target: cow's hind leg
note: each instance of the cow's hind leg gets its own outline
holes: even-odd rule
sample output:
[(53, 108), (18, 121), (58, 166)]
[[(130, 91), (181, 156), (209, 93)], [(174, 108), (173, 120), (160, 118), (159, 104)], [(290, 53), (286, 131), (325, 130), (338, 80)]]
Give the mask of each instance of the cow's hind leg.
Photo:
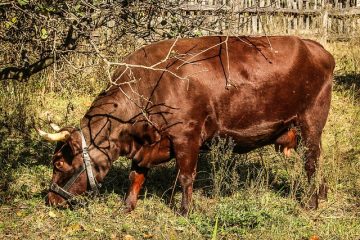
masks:
[(319, 163), (318, 162), (320, 156), (321, 146), (321, 135), (326, 122), (330, 106), (330, 101), (331, 85), (327, 85), (329, 86), (324, 86), (322, 90), (317, 97), (315, 102), (313, 106), (305, 112), (305, 114), (301, 117), (300, 124), (302, 139), (305, 146), (305, 168), (310, 186), (307, 207), (311, 209), (316, 209), (318, 206), (318, 202), (319, 194), (325, 196), (326, 196), (327, 187), (324, 185), (325, 181), (323, 179), (322, 183), (316, 183), (315, 173), (318, 168)]
[(182, 188), (182, 200), (181, 205), (180, 214), (184, 216), (188, 214), (189, 208), (192, 200), (193, 184), (196, 174), (196, 169), (198, 158), (199, 149), (200, 147), (198, 142), (193, 140), (195, 139), (183, 138), (175, 140), (173, 143), (177, 166), (179, 171), (179, 175), (178, 179)]
[(305, 168), (307, 175), (308, 183), (309, 181), (308, 197), (307, 201), (306, 206), (311, 209), (316, 209), (318, 206), (318, 196), (315, 179), (315, 175), (316, 171), (318, 168), (318, 161), (320, 154), (320, 140), (321, 134), (314, 134), (316, 133), (311, 134), (308, 130), (305, 130), (303, 134), (302, 133), (305, 146)]
[(141, 167), (137, 165), (137, 163), (133, 161), (132, 164), (131, 171), (129, 177), (131, 184), (130, 182), (130, 187), (128, 191), (128, 195), (125, 202), (126, 206), (125, 211), (128, 212), (132, 211), (136, 206), (138, 195), (141, 189), (143, 184), (145, 181), (148, 170), (148, 168)]

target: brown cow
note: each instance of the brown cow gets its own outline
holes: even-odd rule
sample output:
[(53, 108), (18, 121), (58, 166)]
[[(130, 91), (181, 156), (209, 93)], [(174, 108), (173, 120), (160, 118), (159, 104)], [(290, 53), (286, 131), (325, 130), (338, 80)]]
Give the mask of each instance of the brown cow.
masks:
[[(174, 155), (179, 171), (179, 180), (182, 187), (181, 213), (187, 214), (191, 200), (199, 150), (208, 141), (216, 135), (232, 137), (236, 143), (235, 152), (243, 153), (275, 142), (291, 128), (292, 119), (296, 119), (306, 148), (306, 159), (305, 167), (309, 181), (314, 175), (320, 151), (319, 144), (330, 106), (333, 72), (335, 63), (333, 58), (319, 43), (290, 36), (258, 37), (236, 37), (213, 36), (189, 39), (165, 40), (142, 48), (129, 55), (113, 77), (114, 84), (98, 96), (81, 121), (80, 129), (66, 128), (55, 135), (39, 131), (46, 139), (58, 142), (53, 160), (54, 169), (52, 183), (48, 197), (48, 203), (57, 205), (72, 197), (90, 190), (97, 191), (97, 183), (102, 181), (113, 163), (120, 155), (132, 158), (131, 184), (126, 202), (127, 209), (131, 210), (135, 208), (139, 192), (144, 182), (149, 168), (167, 161)], [(309, 203), (310, 207), (317, 207), (318, 197), (315, 193)]]

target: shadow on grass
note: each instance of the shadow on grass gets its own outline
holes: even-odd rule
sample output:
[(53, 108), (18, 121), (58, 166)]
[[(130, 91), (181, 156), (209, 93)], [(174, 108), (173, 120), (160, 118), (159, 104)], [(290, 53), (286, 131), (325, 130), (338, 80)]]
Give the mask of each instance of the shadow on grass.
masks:
[[(51, 143), (44, 142), (27, 134), (14, 136), (8, 131), (4, 129), (0, 131), (0, 145), (2, 146), (0, 150), (0, 170), (2, 173), (0, 179), (0, 190), (7, 195), (8, 185), (14, 180), (12, 176), (21, 167), (32, 168), (41, 165), (49, 167), (54, 147)], [(175, 161), (173, 158), (170, 162), (151, 169), (149, 173), (148, 178), (140, 194), (140, 198), (144, 198), (144, 194), (156, 196), (167, 204), (169, 204), (172, 197), (173, 189), (175, 185), (175, 192), (181, 191), (178, 180), (175, 184), (177, 173), (175, 166)], [(104, 180), (101, 190), (104, 194), (114, 192), (121, 198), (125, 198), (130, 182), (128, 178), (130, 171), (131, 160), (124, 158), (120, 158), (115, 163)], [(211, 171), (212, 167), (209, 158), (204, 154), (200, 154), (196, 178), (194, 184), (194, 189), (197, 190), (201, 189), (205, 196), (212, 197), (213, 191), (213, 177)], [(260, 162), (244, 162), (240, 161), (237, 165), (239, 179), (239, 183), (233, 185), (241, 187), (239, 190), (246, 188), (249, 179), (257, 179), (264, 169)], [(268, 183), (270, 188), (284, 196), (288, 196), (290, 191), (290, 186), (284, 180), (283, 182), (275, 181), (276, 177), (270, 168), (268, 171)], [(37, 198), (44, 198), (48, 192), (46, 188), (35, 196)], [(225, 192), (224, 196), (229, 195)]]
[(0, 188), (1, 192), (0, 197), (6, 195), (10, 184), (14, 181), (13, 174), (18, 172), (20, 168), (26, 167), (28, 168), (32, 168), (40, 165), (48, 167), (50, 166), (51, 156), (53, 152), (53, 146), (48, 143), (43, 142), (33, 138), (27, 133), (30, 131), (23, 131), (21, 134), (17, 131), (10, 131), (5, 127), (0, 130), (0, 177)]
[[(145, 192), (149, 195), (154, 195), (166, 201), (167, 197), (171, 191), (177, 174), (175, 166), (175, 161), (173, 158), (171, 161), (165, 164), (158, 166), (154, 168), (150, 169), (149, 173), (143, 188), (140, 193), (140, 198), (142, 198)], [(113, 167), (110, 170), (104, 180), (101, 192), (113, 192), (117, 194), (121, 197), (125, 198), (128, 189), (130, 185), (130, 182), (128, 177), (130, 173), (131, 160), (125, 158), (121, 158), (115, 162)]]
[(352, 73), (349, 74), (339, 75), (334, 77), (335, 84), (336, 84), (343, 87), (347, 90), (349, 90), (354, 91), (356, 100), (360, 100), (360, 74)]
[[(170, 203), (172, 196), (174, 185), (175, 187), (174, 193), (181, 192), (181, 188), (179, 182), (175, 183), (177, 175), (177, 170), (175, 167), (175, 159), (172, 159), (170, 162), (151, 169), (143, 188), (140, 193), (139, 199), (143, 199), (146, 193), (147, 196), (155, 196), (163, 201), (168, 205), (179, 205), (179, 202), (174, 202), (174, 200)], [(270, 167), (266, 171), (266, 178), (264, 175), (264, 166), (259, 162), (243, 162), (241, 161), (237, 163), (239, 182), (233, 185), (240, 186), (234, 191), (246, 189), (249, 185), (249, 181), (256, 181), (260, 178), (261, 183), (256, 184), (265, 186), (284, 197), (289, 197), (291, 194), (291, 187), (287, 179), (279, 179), (275, 170)], [(125, 199), (130, 182), (128, 178), (130, 170), (131, 161), (122, 157), (113, 166), (104, 180), (102, 190), (103, 193), (108, 193), (113, 192), (119, 195), (119, 197)], [(208, 160), (205, 154), (199, 156), (199, 161), (197, 171), (197, 175), (194, 184), (194, 190), (201, 190), (205, 196), (211, 198), (213, 193), (213, 177), (211, 171), (212, 166), (209, 159)], [(295, 196), (300, 201), (302, 191), (299, 189)], [(232, 193), (224, 193), (223, 196), (230, 196)]]

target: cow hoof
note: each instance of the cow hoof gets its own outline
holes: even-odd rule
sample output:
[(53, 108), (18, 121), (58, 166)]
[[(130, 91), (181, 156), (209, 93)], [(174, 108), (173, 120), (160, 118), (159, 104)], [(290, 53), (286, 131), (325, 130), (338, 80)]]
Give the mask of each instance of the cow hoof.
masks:
[(135, 208), (136, 204), (127, 202), (125, 202), (125, 206), (123, 210), (124, 213), (128, 213), (132, 212)]
[(127, 214), (131, 212), (135, 209), (135, 205), (133, 204), (131, 204), (125, 203), (125, 205), (123, 209), (123, 213)]
[(188, 209), (182, 208), (181, 208), (179, 212), (180, 215), (184, 217), (187, 217), (189, 212)]
[(124, 207), (122, 212), (125, 214), (127, 214), (131, 213), (134, 209), (133, 209), (130, 207), (126, 206)]

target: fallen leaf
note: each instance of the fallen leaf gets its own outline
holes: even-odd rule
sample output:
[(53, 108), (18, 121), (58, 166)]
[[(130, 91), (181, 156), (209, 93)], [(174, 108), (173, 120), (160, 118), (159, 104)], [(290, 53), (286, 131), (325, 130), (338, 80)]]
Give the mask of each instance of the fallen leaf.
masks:
[(185, 228), (180, 226), (175, 228), (176, 231), (180, 231), (180, 232), (185, 230)]
[(309, 240), (320, 240), (319, 236), (315, 235), (314, 235), (310, 237)]
[(113, 240), (114, 240), (118, 239), (117, 234), (113, 233), (110, 235), (110, 239)]
[(66, 233), (69, 234), (71, 234), (75, 232), (79, 231), (83, 229), (82, 225), (78, 223), (74, 223), (76, 224), (73, 224), (65, 228), (66, 229)]
[(16, 215), (20, 217), (23, 216), (23, 212), (19, 211), (15, 213), (17, 214)]
[(132, 236), (127, 234), (127, 235), (124, 236), (123, 240), (134, 240), (136, 239)]
[(48, 215), (52, 218), (56, 218), (57, 216), (53, 211), (49, 211)]
[(145, 234), (143, 235), (144, 239), (148, 239), (153, 238), (154, 235), (152, 234)]
[(104, 230), (100, 228), (95, 228), (94, 231), (97, 232), (101, 233), (105, 231)]

